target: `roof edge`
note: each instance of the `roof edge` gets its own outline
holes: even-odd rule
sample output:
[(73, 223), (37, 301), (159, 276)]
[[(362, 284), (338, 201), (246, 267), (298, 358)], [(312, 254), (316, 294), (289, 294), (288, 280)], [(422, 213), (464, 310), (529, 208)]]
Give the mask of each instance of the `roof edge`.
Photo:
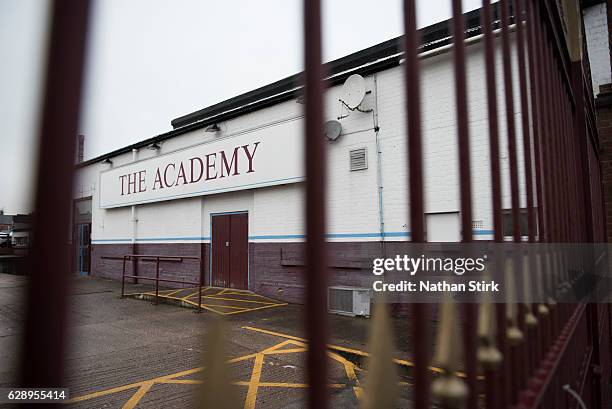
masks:
[[(301, 80), (303, 71), (267, 85), (172, 120), (172, 130), (146, 139), (74, 165), (80, 168), (153, 144), (209, 125), (221, 121), (226, 120), (298, 97), (302, 86)], [(357, 73), (368, 75), (399, 65), (403, 51), (401, 46), (404, 36), (402, 35), (332, 61), (323, 64), (327, 76), (325, 80), (326, 86), (336, 85), (344, 81), (350, 74)], [(420, 29), (421, 45), (418, 52), (430, 51), (451, 44), (451, 18)], [(480, 34), (480, 8), (464, 13), (466, 39)], [(498, 18), (498, 3), (493, 4), (494, 19)]]

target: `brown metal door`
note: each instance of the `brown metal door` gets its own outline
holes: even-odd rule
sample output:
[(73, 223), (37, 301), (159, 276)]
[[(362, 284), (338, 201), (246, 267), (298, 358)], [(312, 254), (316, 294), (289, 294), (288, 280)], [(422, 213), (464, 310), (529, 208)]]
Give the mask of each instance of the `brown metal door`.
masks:
[(229, 288), (248, 289), (248, 213), (230, 214), (230, 279)]
[(212, 286), (246, 289), (248, 288), (248, 217), (247, 213), (239, 213), (235, 214), (212, 215)]
[(229, 272), (230, 268), (229, 261), (230, 257), (229, 252), (230, 230), (230, 220), (229, 215), (217, 215), (212, 217), (212, 286), (226, 287), (229, 280)]

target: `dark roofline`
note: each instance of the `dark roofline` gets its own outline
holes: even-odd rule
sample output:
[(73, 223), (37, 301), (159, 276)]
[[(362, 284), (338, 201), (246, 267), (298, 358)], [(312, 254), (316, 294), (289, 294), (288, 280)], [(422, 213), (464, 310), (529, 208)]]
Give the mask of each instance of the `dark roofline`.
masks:
[[(121, 154), (153, 144), (209, 125), (218, 122), (226, 120), (298, 97), (300, 92), (302, 72), (275, 82), (183, 116), (171, 120), (172, 130), (74, 165), (78, 168), (106, 160)], [(403, 36), (399, 36), (324, 64), (324, 70), (327, 74), (326, 86), (332, 86), (341, 83), (351, 74), (356, 72), (363, 75), (367, 75), (397, 66), (400, 62), (400, 56), (402, 48)], [(423, 52), (437, 49), (451, 43), (452, 28), (450, 19), (420, 29), (421, 43), (419, 51)], [(466, 38), (470, 38), (480, 34), (480, 8), (464, 14)], [(493, 3), (494, 20), (497, 20), (499, 3)]]
[(581, 0), (581, 4), (582, 8), (586, 8), (600, 4), (606, 2), (606, 0)]

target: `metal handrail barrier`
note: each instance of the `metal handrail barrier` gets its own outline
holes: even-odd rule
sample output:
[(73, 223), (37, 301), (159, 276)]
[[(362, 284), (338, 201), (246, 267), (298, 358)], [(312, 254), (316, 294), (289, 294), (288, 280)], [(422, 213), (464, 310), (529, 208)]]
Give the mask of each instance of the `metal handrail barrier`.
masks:
[[(127, 254), (122, 256), (123, 263), (122, 272), (121, 299), (125, 297), (125, 279), (128, 278), (155, 281), (155, 305), (158, 305), (159, 295), (159, 283), (164, 282), (180, 284), (197, 285), (198, 287), (198, 312), (201, 312), (202, 288), (202, 274), (199, 275), (199, 279), (196, 283), (195, 281), (159, 278), (159, 272), (160, 261), (169, 261), (198, 260), (198, 271), (201, 270), (201, 257), (195, 256), (178, 256), (158, 255), (144, 254), (146, 255), (136, 254)], [(146, 258), (155, 260), (156, 266), (155, 278), (137, 275), (126, 275), (126, 264), (127, 260), (131, 260), (146, 259)]]

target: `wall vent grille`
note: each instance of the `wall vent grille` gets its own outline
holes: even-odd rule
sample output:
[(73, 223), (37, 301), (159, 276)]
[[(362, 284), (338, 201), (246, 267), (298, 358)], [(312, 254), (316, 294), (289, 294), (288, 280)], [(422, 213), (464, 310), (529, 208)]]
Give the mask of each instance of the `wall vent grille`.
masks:
[(365, 147), (364, 148), (354, 149), (349, 152), (350, 162), (350, 171), (364, 170), (368, 168), (367, 159), (367, 151)]
[(472, 221), (472, 229), (479, 230), (485, 229), (484, 228), (484, 222), (481, 220), (474, 220), (476, 221)]

